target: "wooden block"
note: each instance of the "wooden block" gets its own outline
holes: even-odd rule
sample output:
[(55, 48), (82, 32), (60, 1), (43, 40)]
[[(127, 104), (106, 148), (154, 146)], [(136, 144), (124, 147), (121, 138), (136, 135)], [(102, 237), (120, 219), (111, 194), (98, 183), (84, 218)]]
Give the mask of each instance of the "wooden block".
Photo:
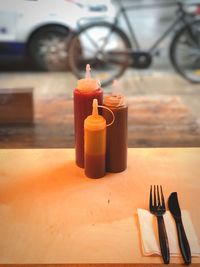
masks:
[(16, 88), (10, 89), (4, 88), (6, 89), (0, 89), (0, 124), (25, 123), (32, 123), (33, 121), (34, 114), (33, 107), (33, 88)]

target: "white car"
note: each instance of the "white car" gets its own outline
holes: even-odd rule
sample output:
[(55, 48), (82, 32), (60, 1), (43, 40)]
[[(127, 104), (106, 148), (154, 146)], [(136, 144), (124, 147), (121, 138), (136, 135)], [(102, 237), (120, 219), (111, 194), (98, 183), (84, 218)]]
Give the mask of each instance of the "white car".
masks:
[(87, 23), (93, 19), (97, 20), (101, 19), (106, 20), (112, 20), (116, 12), (111, 0), (99, 0), (95, 1), (81, 0), (78, 1), (74, 0), (0, 0), (0, 58), (11, 57), (19, 57), (29, 55), (33, 61), (40, 69), (47, 70), (63, 70), (68, 67), (67, 58), (67, 44), (71, 34), (77, 30), (80, 24)]

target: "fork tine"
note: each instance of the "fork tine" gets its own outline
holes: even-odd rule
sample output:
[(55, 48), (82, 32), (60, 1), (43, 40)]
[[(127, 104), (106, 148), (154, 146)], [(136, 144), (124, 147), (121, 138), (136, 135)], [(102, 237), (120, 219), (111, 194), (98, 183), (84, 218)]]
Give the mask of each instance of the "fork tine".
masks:
[(150, 190), (150, 194), (149, 205), (149, 209), (151, 210), (153, 205), (152, 196), (152, 186), (151, 184)]
[(163, 193), (162, 186), (160, 185), (151, 185), (150, 188), (149, 204), (149, 208), (151, 212), (157, 212), (158, 210), (160, 213), (162, 208), (162, 212), (165, 212), (166, 209), (165, 206), (164, 194)]
[(157, 204), (156, 195), (156, 186), (154, 184), (154, 206), (158, 205)]
[(159, 186), (157, 184), (157, 193), (158, 199), (157, 197), (158, 201), (157, 203), (159, 207), (161, 205), (160, 196), (159, 190)]
[(162, 207), (165, 208), (165, 202), (163, 193), (162, 186), (160, 186), (161, 196), (162, 203)]

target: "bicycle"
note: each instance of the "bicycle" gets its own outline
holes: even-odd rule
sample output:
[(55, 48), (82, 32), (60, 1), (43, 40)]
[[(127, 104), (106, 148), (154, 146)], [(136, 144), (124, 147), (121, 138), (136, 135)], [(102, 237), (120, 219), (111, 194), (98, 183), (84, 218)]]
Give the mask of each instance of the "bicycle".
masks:
[[(68, 52), (70, 68), (77, 78), (83, 78), (85, 69), (84, 67), (88, 62), (95, 70), (96, 76), (101, 82), (102, 86), (108, 86), (113, 80), (122, 76), (125, 71), (128, 67), (139, 69), (144, 69), (149, 68), (152, 62), (152, 58), (156, 55), (157, 49), (159, 45), (170, 33), (178, 28), (171, 41), (169, 52), (171, 62), (177, 72), (185, 79), (195, 83), (200, 82), (200, 21), (197, 16), (200, 12), (198, 3), (187, 5), (179, 1), (175, 3), (163, 3), (139, 5), (132, 4), (128, 6), (124, 6), (121, 0), (119, 0), (119, 8), (114, 19), (113, 23), (102, 21), (90, 23), (81, 27), (74, 35), (71, 39)], [(145, 51), (141, 49), (131, 23), (127, 14), (127, 10), (146, 8), (168, 7), (176, 4), (176, 18), (168, 28), (159, 37), (149, 49)], [(127, 35), (118, 25), (121, 15), (123, 17), (130, 35), (130, 39)], [(193, 5), (194, 9), (189, 11), (188, 8)]]

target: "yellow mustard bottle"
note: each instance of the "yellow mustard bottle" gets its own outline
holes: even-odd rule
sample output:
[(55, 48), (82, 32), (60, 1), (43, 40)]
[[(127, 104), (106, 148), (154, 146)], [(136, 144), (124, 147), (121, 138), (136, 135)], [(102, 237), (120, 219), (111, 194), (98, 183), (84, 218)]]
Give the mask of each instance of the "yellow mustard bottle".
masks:
[(98, 103), (97, 99), (93, 99), (93, 108), (92, 115), (89, 116), (85, 119), (84, 124), (84, 161), (85, 175), (90, 178), (100, 178), (104, 176), (106, 171), (105, 163), (106, 155), (106, 121), (103, 116), (99, 115), (98, 112)]

